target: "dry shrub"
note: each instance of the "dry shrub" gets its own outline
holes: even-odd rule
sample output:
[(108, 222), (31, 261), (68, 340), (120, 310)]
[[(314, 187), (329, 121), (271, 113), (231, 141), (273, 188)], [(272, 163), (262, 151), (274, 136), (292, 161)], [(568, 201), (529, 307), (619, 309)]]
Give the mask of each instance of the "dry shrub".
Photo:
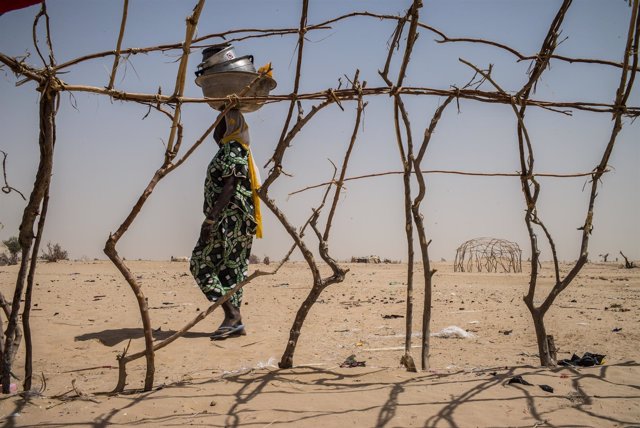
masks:
[(9, 265), (16, 265), (18, 262), (18, 256), (21, 250), (21, 247), (18, 238), (14, 236), (2, 242), (9, 252), (9, 256), (4, 252), (0, 254), (0, 266)]
[(51, 242), (47, 243), (47, 248), (43, 252), (41, 258), (48, 262), (57, 262), (61, 260), (68, 260), (68, 252), (61, 247), (58, 243), (53, 244), (49, 243)]
[(0, 254), (0, 266), (4, 266), (11, 265), (10, 261), (11, 261), (9, 256), (4, 252), (3, 252), (1, 253)]

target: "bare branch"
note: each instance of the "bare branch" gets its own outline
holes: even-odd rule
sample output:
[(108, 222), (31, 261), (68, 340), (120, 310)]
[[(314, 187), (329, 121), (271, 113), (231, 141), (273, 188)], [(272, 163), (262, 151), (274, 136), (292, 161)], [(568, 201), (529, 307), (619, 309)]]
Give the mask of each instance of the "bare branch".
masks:
[(3, 187), (1, 189), (3, 193), (8, 194), (12, 192), (10, 191), (14, 191), (19, 194), (22, 198), (22, 199), (26, 201), (26, 199), (23, 193), (8, 184), (7, 177), (6, 161), (7, 161), (8, 154), (2, 150), (0, 150), (0, 154), (1, 152), (3, 156), (2, 167), (3, 173), (4, 183)]
[[(324, 232), (321, 241), (327, 241), (329, 237), (331, 226), (335, 213), (342, 189), (348, 165), (352, 151), (356, 141), (363, 111), (366, 105), (363, 101), (361, 94), (358, 99), (356, 118), (350, 142), (346, 151), (338, 181), (332, 180), (336, 187), (333, 200), (327, 219)], [(361, 88), (360, 84), (358, 80), (359, 70), (357, 70), (352, 83), (355, 88)]]
[[(452, 170), (422, 170), (421, 174), (445, 174), (469, 176), (482, 177), (521, 177), (521, 173), (491, 173), (475, 172)], [(558, 173), (536, 173), (532, 175), (535, 177), (562, 178), (568, 178), (591, 177), (594, 173), (592, 170), (591, 172), (562, 174)], [(388, 171), (386, 172), (374, 173), (344, 178), (343, 182), (393, 175), (400, 175), (404, 173), (404, 171)], [(334, 184), (334, 182), (329, 181), (309, 186), (292, 192), (287, 195), (292, 196), (313, 189), (326, 186), (330, 184)], [(611, 172), (608, 168), (605, 172)], [(415, 171), (411, 172), (415, 174)]]
[[(279, 141), (282, 143), (289, 129), (289, 125), (292, 117), (294, 107), (296, 104), (301, 75), (301, 68), (303, 56), (303, 50), (305, 38), (308, 12), (308, 0), (302, 0), (302, 9), (299, 28), (298, 31), (298, 37), (297, 48), (298, 52), (294, 82), (293, 92), (286, 119), (285, 120)], [(281, 168), (280, 160), (276, 159), (277, 149), (273, 156), (269, 162), (274, 162), (276, 168)]]
[(126, 25), (128, 10), (128, 6), (129, 0), (124, 0), (122, 16), (119, 34), (116, 46), (116, 51), (109, 82), (106, 89), (111, 89), (113, 88), (117, 70), (121, 54), (120, 54), (122, 42)]

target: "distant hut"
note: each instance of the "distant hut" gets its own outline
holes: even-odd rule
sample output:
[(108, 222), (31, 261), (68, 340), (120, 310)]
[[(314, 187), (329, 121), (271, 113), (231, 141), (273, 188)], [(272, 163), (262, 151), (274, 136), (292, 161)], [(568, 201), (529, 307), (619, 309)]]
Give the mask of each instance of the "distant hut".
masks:
[(370, 263), (377, 264), (381, 263), (381, 260), (379, 256), (375, 255), (369, 255), (371, 256), (361, 257), (352, 257), (351, 260), (352, 263)]
[(473, 272), (475, 266), (475, 271), (480, 272), (498, 272), (499, 268), (503, 273), (518, 273), (522, 272), (521, 258), (522, 252), (517, 243), (501, 239), (489, 238), (477, 238), (465, 242), (457, 249), (454, 267), (454, 272)]

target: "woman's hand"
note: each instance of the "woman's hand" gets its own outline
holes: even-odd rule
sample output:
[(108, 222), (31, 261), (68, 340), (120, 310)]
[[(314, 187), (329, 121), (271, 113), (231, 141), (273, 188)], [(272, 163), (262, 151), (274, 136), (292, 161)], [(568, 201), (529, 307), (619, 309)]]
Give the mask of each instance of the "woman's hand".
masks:
[(207, 217), (203, 223), (201, 229), (200, 239), (205, 241), (209, 239), (213, 233), (214, 227), (219, 221), (222, 212), (229, 203), (232, 198), (238, 178), (232, 175), (228, 177), (225, 177), (222, 191), (216, 200), (215, 200), (212, 208), (207, 215)]
[(206, 219), (203, 223), (201, 227), (200, 236), (199, 240), (204, 242), (209, 241), (213, 233), (215, 223), (210, 220)]

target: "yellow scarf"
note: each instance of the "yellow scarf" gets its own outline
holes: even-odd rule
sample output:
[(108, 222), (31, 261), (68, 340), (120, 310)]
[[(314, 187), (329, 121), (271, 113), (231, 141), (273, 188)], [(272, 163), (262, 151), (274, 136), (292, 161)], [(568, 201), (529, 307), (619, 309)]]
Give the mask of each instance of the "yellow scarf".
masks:
[(225, 144), (231, 141), (236, 141), (248, 152), (249, 176), (251, 185), (253, 204), (254, 202), (254, 218), (257, 225), (256, 234), (256, 238), (262, 238), (263, 236), (262, 220), (260, 202), (261, 202), (257, 192), (260, 188), (261, 184), (253, 157), (249, 145), (244, 142), (241, 137), (242, 129), (238, 129), (227, 135), (221, 140), (221, 144)]

